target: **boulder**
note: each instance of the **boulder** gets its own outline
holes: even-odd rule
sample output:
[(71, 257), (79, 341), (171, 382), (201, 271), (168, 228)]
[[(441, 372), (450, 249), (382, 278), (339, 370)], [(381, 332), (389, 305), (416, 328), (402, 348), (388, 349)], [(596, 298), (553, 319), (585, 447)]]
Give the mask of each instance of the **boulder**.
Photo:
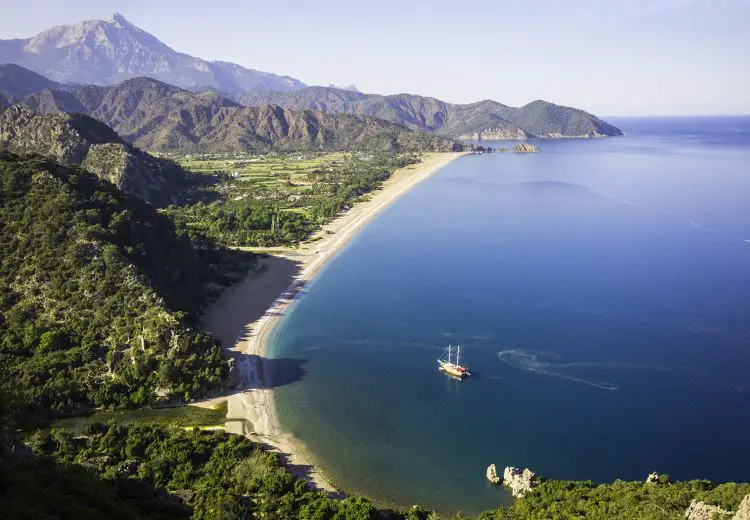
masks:
[(498, 476), (496, 466), (495, 464), (491, 464), (487, 469), (486, 474), (487, 479), (493, 484), (500, 484), (502, 479)]
[(744, 498), (740, 504), (737, 511), (732, 520), (750, 520), (750, 493), (744, 497)]
[(693, 500), (685, 513), (685, 519), (690, 520), (712, 520), (717, 517), (714, 515), (728, 515), (732, 513), (717, 506), (711, 505), (701, 501)]
[(534, 145), (527, 143), (521, 143), (513, 147), (513, 152), (520, 153), (534, 153), (539, 152), (539, 148)]
[(512, 496), (516, 498), (520, 498), (539, 484), (536, 474), (528, 468), (522, 469), (515, 467), (506, 467), (504, 471), (503, 478), (504, 485), (510, 488)]
[(668, 484), (670, 481), (668, 475), (661, 475), (657, 472), (653, 472), (646, 477), (645, 483), (658, 485), (659, 484)]

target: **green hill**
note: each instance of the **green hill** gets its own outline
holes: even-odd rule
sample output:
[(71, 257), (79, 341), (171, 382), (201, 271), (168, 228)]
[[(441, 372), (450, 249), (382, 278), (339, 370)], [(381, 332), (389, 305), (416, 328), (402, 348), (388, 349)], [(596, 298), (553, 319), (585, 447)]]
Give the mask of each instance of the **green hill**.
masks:
[(154, 157), (124, 142), (111, 128), (97, 120), (81, 114), (69, 114), (41, 115), (22, 105), (14, 105), (0, 112), (0, 146), (17, 153), (38, 155), (51, 158), (62, 165), (81, 165), (125, 191), (157, 205), (167, 205), (182, 197), (188, 181), (185, 171), (172, 162)]
[(132, 406), (153, 401), (157, 393), (167, 396), (194, 397), (217, 389), (229, 368), (215, 339), (195, 328), (195, 317), (207, 298), (206, 284), (220, 279), (204, 259), (213, 250), (197, 251), (186, 236), (178, 236), (171, 221), (145, 202), (124, 193), (90, 173), (76, 167), (66, 168), (42, 159), (23, 158), (0, 151), (0, 377), (12, 390), (28, 410), (70, 411), (94, 405)]

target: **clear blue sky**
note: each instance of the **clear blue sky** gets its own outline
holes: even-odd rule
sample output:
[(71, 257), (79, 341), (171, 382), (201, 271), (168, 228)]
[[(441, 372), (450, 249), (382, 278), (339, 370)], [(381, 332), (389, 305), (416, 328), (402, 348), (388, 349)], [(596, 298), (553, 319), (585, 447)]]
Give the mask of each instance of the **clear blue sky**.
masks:
[(0, 38), (28, 37), (52, 26), (93, 18), (105, 18), (117, 10), (133, 23), (150, 32), (175, 49), (207, 59), (221, 59), (262, 70), (291, 75), (309, 84), (356, 84), (362, 91), (382, 94), (404, 92), (428, 95), (454, 102), (466, 102), (489, 98), (516, 106), (538, 98), (583, 108), (600, 115), (703, 114), (750, 114), (750, 0), (478, 0), (471, 2), (436, 0), (376, 0), (363, 2), (348, 0), (236, 0), (3, 0), (0, 19)]

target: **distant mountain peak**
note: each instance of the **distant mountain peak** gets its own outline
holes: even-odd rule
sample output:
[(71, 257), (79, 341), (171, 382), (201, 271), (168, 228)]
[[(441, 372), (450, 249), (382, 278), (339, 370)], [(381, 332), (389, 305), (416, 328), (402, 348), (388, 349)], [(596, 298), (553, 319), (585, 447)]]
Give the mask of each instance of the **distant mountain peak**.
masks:
[(360, 92), (357, 87), (353, 84), (343, 87), (336, 86), (335, 84), (329, 84), (329, 88), (332, 88), (340, 90), (346, 90), (348, 91), (360, 93)]
[(294, 78), (246, 68), (232, 63), (207, 61), (174, 50), (151, 34), (128, 21), (122, 14), (116, 12), (107, 20), (87, 20), (74, 24), (54, 27), (27, 39), (0, 40), (0, 63), (15, 63), (58, 82), (107, 85), (140, 76), (150, 76), (185, 89), (196, 90), (212, 90), (224, 92), (285, 91), (303, 88), (305, 84)]
[(117, 22), (123, 24), (129, 23), (122, 14), (118, 12), (114, 12), (111, 16), (107, 21)]

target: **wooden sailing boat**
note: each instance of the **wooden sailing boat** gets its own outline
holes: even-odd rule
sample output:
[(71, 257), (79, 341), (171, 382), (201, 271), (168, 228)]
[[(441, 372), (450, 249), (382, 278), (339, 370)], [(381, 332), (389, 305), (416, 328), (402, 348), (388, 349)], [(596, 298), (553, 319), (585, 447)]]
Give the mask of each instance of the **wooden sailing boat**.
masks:
[(438, 368), (445, 373), (460, 380), (470, 375), (467, 367), (460, 364), (460, 346), (456, 346), (456, 355), (455, 362), (452, 362), (452, 346), (449, 346), (447, 351), (448, 353), (448, 357), (447, 361), (443, 359), (438, 359)]

